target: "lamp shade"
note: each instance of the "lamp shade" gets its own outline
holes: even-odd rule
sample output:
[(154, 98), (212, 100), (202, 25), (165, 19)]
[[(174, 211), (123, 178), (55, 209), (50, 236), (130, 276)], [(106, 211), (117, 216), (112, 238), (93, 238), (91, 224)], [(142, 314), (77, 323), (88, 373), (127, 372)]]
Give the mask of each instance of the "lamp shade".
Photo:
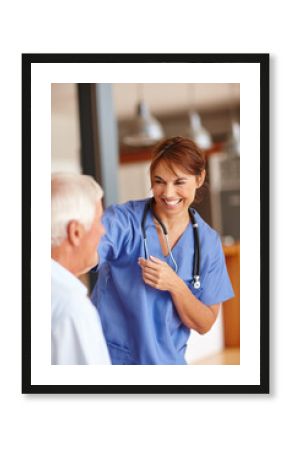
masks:
[(144, 101), (140, 101), (137, 106), (137, 112), (136, 116), (133, 120), (130, 127), (130, 131), (127, 135), (123, 137), (123, 143), (130, 146), (148, 146), (153, 145), (165, 136), (162, 127), (160, 123), (157, 119), (152, 116), (147, 106)]
[(211, 147), (212, 145), (212, 140), (209, 132), (202, 126), (200, 115), (196, 112), (192, 112), (190, 113), (189, 114), (190, 124), (191, 136), (194, 141), (198, 146), (200, 149), (205, 150)]

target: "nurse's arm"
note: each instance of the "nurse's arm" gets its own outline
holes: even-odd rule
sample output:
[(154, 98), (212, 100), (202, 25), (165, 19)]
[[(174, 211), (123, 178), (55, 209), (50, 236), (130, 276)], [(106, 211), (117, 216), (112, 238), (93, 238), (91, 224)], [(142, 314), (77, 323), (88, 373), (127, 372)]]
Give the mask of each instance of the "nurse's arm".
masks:
[(145, 283), (156, 289), (169, 291), (179, 316), (184, 325), (191, 329), (195, 330), (200, 334), (205, 334), (210, 330), (216, 319), (219, 311), (219, 304), (208, 306), (199, 301), (192, 293), (188, 287), (184, 282), (173, 270), (166, 262), (162, 261), (150, 255), (150, 260), (139, 259), (139, 265), (141, 266), (143, 274), (143, 279)]
[(200, 334), (204, 334), (208, 332), (215, 322), (218, 314), (220, 305), (218, 304), (208, 306), (199, 301), (192, 293), (185, 283), (178, 276), (179, 280), (173, 288), (169, 291), (179, 316), (181, 320), (188, 328), (196, 330)]

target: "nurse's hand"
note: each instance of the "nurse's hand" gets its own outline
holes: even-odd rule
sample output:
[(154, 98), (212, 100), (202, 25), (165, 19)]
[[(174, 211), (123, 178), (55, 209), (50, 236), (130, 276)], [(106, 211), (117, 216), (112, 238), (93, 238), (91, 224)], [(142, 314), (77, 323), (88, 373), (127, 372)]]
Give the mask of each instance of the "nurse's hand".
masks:
[(165, 291), (171, 291), (180, 279), (172, 268), (165, 262), (155, 257), (151, 256), (149, 260), (143, 258), (139, 258), (138, 263), (142, 270), (142, 274), (144, 282), (150, 286), (157, 289)]

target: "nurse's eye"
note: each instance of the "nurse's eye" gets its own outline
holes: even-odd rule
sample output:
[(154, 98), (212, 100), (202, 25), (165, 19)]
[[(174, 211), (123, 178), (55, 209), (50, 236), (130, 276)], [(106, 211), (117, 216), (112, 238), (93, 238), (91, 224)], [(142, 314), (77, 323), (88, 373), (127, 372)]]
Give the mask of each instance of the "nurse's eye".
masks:
[(154, 183), (157, 184), (161, 184), (164, 183), (160, 180), (155, 180)]
[(177, 181), (176, 180), (175, 185), (183, 185), (187, 182), (183, 181)]

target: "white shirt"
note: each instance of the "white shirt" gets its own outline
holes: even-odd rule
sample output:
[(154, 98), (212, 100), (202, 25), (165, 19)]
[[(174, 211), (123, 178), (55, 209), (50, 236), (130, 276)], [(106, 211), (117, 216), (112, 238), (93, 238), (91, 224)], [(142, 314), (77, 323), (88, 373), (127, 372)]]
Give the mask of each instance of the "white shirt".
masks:
[(104, 337), (98, 312), (91, 302), (87, 294), (87, 289), (75, 276), (54, 260), (51, 260), (51, 280), (52, 284), (51, 297), (51, 364), (71, 364), (75, 365), (96, 364), (110, 364), (110, 359)]

